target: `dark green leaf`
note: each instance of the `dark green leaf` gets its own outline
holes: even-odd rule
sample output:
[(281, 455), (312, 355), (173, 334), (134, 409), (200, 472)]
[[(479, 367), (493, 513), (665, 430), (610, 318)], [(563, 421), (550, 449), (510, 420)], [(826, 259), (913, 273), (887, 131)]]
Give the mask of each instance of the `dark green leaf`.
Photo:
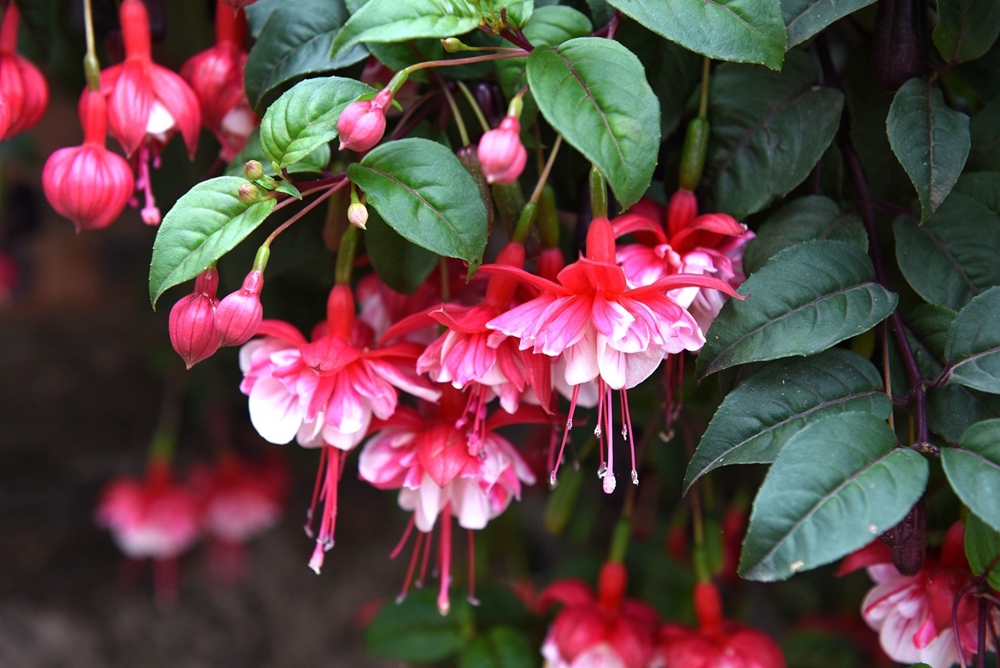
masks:
[(150, 300), (154, 307), (159, 297), (169, 288), (196, 277), (233, 248), (262, 223), (276, 205), (276, 199), (266, 198), (249, 205), (241, 201), (237, 193), (239, 186), (248, 182), (245, 178), (222, 176), (199, 183), (177, 201), (164, 218), (158, 230), (154, 244), (149, 279)]
[(969, 117), (948, 107), (941, 92), (922, 79), (911, 79), (900, 88), (892, 102), (886, 122), (887, 133), (892, 149), (909, 176), (917, 192), (922, 208), (921, 222), (926, 221), (945, 199), (961, 174), (970, 150), (970, 132)]
[(706, 335), (707, 341), (697, 359), (698, 374), (702, 377), (733, 365), (756, 361), (764, 361), (797, 355), (809, 355), (826, 349), (839, 342), (867, 331), (889, 315), (895, 307), (898, 297), (876, 283), (871, 262), (867, 255), (857, 247), (844, 242), (827, 240), (804, 242), (780, 252), (764, 267), (742, 284), (738, 292), (749, 297), (743, 301), (732, 299), (727, 302)]
[(994, 285), (1000, 284), (1000, 264), (997, 260), (997, 250), (1000, 246), (1000, 218), (979, 202), (959, 193), (953, 193), (925, 225), (918, 226), (915, 221), (902, 216), (893, 223), (896, 240), (896, 255), (899, 266), (911, 287), (927, 301), (958, 311), (974, 297)]
[[(243, 176), (246, 162), (250, 160), (256, 160), (261, 163), (265, 174), (273, 178), (277, 175), (271, 164), (271, 160), (266, 156), (261, 145), (259, 131), (254, 131), (241, 151), (226, 168), (225, 174), (229, 176)], [(287, 171), (291, 174), (314, 173), (321, 173), (329, 164), (331, 157), (331, 151), (328, 144), (321, 144), (316, 149), (288, 167)]]
[(298, 0), (293, 3), (283, 3), (280, 11), (275, 11), (269, 15), (247, 59), (244, 76), (247, 86), (247, 96), (252, 106), (260, 111), (267, 93), (282, 83), (303, 75), (328, 72), (348, 66), (365, 58), (368, 52), (364, 47), (359, 45), (343, 52), (334, 59), (330, 59), (330, 49), (335, 37), (348, 16), (343, 0)]
[(656, 165), (660, 139), (659, 105), (656, 97), (646, 80), (642, 65), (637, 57), (616, 41), (599, 38), (584, 37), (568, 41), (555, 50), (540, 48), (533, 50), (527, 64), (528, 80), (540, 110), (550, 124), (604, 174), (612, 188), (620, 206), (624, 209), (637, 202), (649, 186)]
[(33, 44), (39, 51), (42, 56), (47, 59), (53, 46), (54, 39), (53, 30), (56, 17), (61, 8), (57, 9), (55, 0), (19, 0), (16, 5), (20, 11), (21, 20), (27, 31), (31, 36)]
[(276, 162), (279, 168), (288, 167), (337, 137), (337, 122), (343, 109), (363, 95), (374, 92), (373, 88), (355, 80), (333, 76), (324, 78), (311, 79), (298, 83), (279, 97), (268, 109), (260, 124), (260, 142), (269, 162)]
[(831, 143), (837, 130), (844, 97), (837, 89), (816, 87), (818, 71), (814, 61), (802, 52), (789, 52), (783, 71), (778, 73), (743, 65), (723, 65), (717, 68), (711, 79), (709, 116), (711, 131), (704, 180), (714, 199), (714, 210), (727, 212), (739, 219), (764, 208), (777, 196), (784, 196), (805, 179)]
[(996, 41), (1000, 32), (1000, 3), (980, 0), (938, 0), (937, 5), (938, 22), (933, 32), (933, 40), (946, 63), (956, 63), (976, 59), (984, 55)]
[(366, 245), (373, 268), (382, 280), (395, 291), (406, 294), (413, 294), (424, 282), (438, 263), (438, 255), (406, 240), (385, 223), (376, 211), (370, 210), (365, 237)]
[(1000, 418), (975, 423), (962, 434), (957, 447), (941, 448), (941, 462), (952, 489), (967, 507), (994, 530), (1000, 531), (1000, 506), (996, 503), (1000, 490)]
[(845, 2), (841, 0), (781, 0), (781, 10), (786, 27), (788, 40), (786, 48), (790, 49), (810, 38), (832, 23), (859, 9), (872, 4), (876, 0), (849, 0)]
[(781, 360), (766, 365), (728, 394), (709, 424), (688, 467), (684, 482), (685, 491), (702, 475), (721, 466), (735, 464), (772, 463), (789, 440), (804, 427), (830, 414), (849, 412), (868, 412), (883, 420), (888, 418), (892, 410), (891, 401), (883, 389), (879, 372), (870, 362), (851, 352), (841, 349), (831, 349), (809, 358)]
[(795, 573), (829, 563), (869, 543), (881, 533), (898, 523), (921, 496), (926, 486), (929, 466), (920, 455), (908, 449), (895, 449), (896, 436), (885, 422), (869, 413), (844, 413), (826, 417), (805, 427), (788, 442), (773, 464), (756, 497), (738, 571), (744, 578), (762, 581), (784, 580)]
[(799, 630), (781, 639), (781, 646), (789, 665), (795, 668), (856, 668), (864, 664), (858, 649), (853, 643), (847, 641), (843, 635), (815, 630)]
[(985, 523), (974, 514), (969, 514), (965, 529), (965, 551), (974, 575), (978, 576), (984, 573), (989, 567), (988, 584), (995, 589), (1000, 589), (1000, 565), (995, 562), (1000, 555), (1000, 534)]
[(465, 644), (471, 629), (471, 610), (466, 600), (456, 597), (449, 615), (443, 616), (438, 611), (436, 603), (436, 593), (428, 589), (411, 590), (409, 594), (401, 603), (388, 602), (383, 605), (378, 615), (365, 631), (365, 646), (372, 655), (419, 664), (438, 662), (457, 654)]
[(990, 289), (974, 299), (958, 313), (948, 333), (945, 354), (945, 358), (951, 367), (947, 381), (994, 394), (1000, 394), (1000, 286)]
[(482, 198), (475, 182), (452, 152), (440, 144), (426, 139), (410, 138), (382, 144), (369, 152), (360, 163), (350, 164), (347, 177), (365, 191), (369, 202), (389, 225), (407, 239), (440, 255), (464, 259), (473, 268), (480, 263), (486, 242), (486, 213)]
[(1000, 169), (1000, 97), (991, 101), (972, 118), (971, 125), (971, 143), (970, 166), (979, 169), (985, 169), (996, 170)]
[(591, 16), (593, 20), (598, 26), (602, 26), (606, 24), (612, 19), (614, 12), (606, 0), (588, 0), (588, 4)]
[(537, 650), (530, 645), (524, 633), (507, 626), (496, 626), (474, 640), (463, 649), (459, 657), (459, 668), (533, 668), (538, 665)]
[(333, 41), (330, 52), (335, 58), (357, 42), (400, 42), (418, 38), (444, 38), (460, 35), (476, 28), (482, 19), (477, 3), (467, 0), (409, 0), (402, 2), (395, 0), (371, 0), (352, 15)]
[(938, 359), (943, 359), (947, 334), (957, 314), (956, 312), (948, 308), (931, 304), (921, 304), (911, 311), (907, 320), (912, 331), (926, 346), (931, 353)]
[(245, 7), (244, 10), (252, 37), (257, 38), (270, 15), (286, 0), (258, 0)]
[(867, 253), (868, 239), (861, 219), (855, 215), (844, 213), (835, 202), (827, 197), (815, 195), (800, 198), (790, 202), (768, 218), (758, 231), (756, 237), (748, 244), (744, 257), (744, 268), (747, 274), (752, 274), (764, 266), (768, 259), (780, 251), (803, 241), (828, 239), (848, 242)]
[(690, 50), (714, 59), (763, 64), (775, 70), (781, 68), (786, 45), (786, 33), (779, 0), (722, 0), (718, 2), (707, 2), (701, 0), (608, 0), (610, 4), (656, 33)]
[(993, 213), (1000, 217), (1000, 172), (990, 171), (986, 172), (967, 173), (960, 177), (953, 191), (972, 198), (984, 205)]

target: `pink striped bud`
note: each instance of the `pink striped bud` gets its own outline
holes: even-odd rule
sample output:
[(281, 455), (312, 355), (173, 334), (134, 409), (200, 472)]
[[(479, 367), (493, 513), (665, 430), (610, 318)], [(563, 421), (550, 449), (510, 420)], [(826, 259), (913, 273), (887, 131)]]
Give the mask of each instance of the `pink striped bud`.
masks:
[(243, 344), (255, 335), (262, 321), (263, 311), (259, 297), (264, 281), (262, 272), (254, 269), (246, 277), (241, 288), (227, 296), (219, 304), (215, 313), (215, 323), (223, 346), (234, 346)]
[(169, 335), (175, 351), (183, 358), (188, 369), (214, 354), (220, 346), (220, 339), (215, 320), (216, 310), (219, 303), (216, 297), (218, 284), (218, 274), (214, 268), (209, 268), (197, 277), (194, 292), (178, 301), (171, 310), (169, 321)]
[(337, 129), (340, 136), (340, 143), (339, 150), (349, 149), (354, 151), (361, 152), (369, 150), (379, 143), (385, 131), (386, 121), (385, 117), (386, 109), (392, 102), (392, 94), (387, 87), (381, 91), (371, 100), (359, 100), (347, 106), (341, 114), (337, 124)]
[(501, 123), (499, 128), (486, 132), (480, 140), (478, 147), (478, 156), (483, 173), (488, 183), (502, 185), (510, 184), (517, 180), (523, 171), (527, 161), (527, 152), (519, 137), (520, 123), (516, 116), (508, 115)]

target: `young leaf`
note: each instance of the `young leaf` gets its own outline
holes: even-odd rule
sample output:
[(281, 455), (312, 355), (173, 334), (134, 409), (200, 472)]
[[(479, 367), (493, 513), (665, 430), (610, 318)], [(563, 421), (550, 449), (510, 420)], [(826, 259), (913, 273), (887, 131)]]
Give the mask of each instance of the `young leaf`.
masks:
[(233, 248), (263, 222), (277, 204), (275, 198), (263, 198), (251, 204), (244, 203), (238, 196), (238, 187), (248, 182), (245, 178), (222, 176), (199, 183), (177, 201), (164, 218), (157, 232), (150, 269), (149, 286), (150, 299), (154, 308), (159, 297), (169, 288), (196, 277)]
[(711, 135), (705, 169), (705, 183), (712, 195), (715, 210), (727, 212), (739, 219), (764, 208), (777, 196), (784, 196), (804, 180), (823, 155), (837, 133), (844, 95), (838, 90), (816, 86), (818, 71), (815, 62), (801, 51), (789, 52), (783, 71), (778, 73), (743, 65), (722, 65), (714, 71), (710, 85), (710, 109)]
[(491, 6), (495, 15), (499, 18), (501, 11), (505, 9), (507, 22), (516, 26), (522, 28), (526, 25), (532, 16), (534, 11), (534, 0), (488, 0), (482, 4)]
[(965, 530), (965, 552), (974, 575), (981, 575), (989, 568), (991, 569), (987, 578), (988, 584), (995, 589), (1000, 588), (1000, 564), (996, 563), (997, 557), (1000, 557), (1000, 534), (989, 526), (975, 515), (970, 513), (967, 520)]
[(521, 668), (535, 665), (537, 649), (532, 648), (523, 632), (507, 626), (495, 626), (468, 644), (462, 651), (459, 657), (459, 668)]
[(949, 63), (957, 63), (976, 59), (984, 55), (996, 41), (1000, 32), (1000, 3), (980, 0), (938, 0), (937, 5), (938, 22), (932, 34), (933, 40), (944, 60)]
[(343, 0), (298, 0), (293, 3), (283, 3), (280, 10), (270, 14), (247, 58), (244, 75), (248, 99), (253, 107), (260, 112), (268, 92), (289, 80), (307, 74), (328, 72), (348, 66), (365, 58), (369, 52), (361, 45), (343, 52), (331, 60), (330, 49), (334, 39), (349, 16)]
[(889, 315), (897, 303), (898, 297), (875, 282), (873, 265), (867, 255), (857, 247), (844, 242), (827, 240), (804, 242), (780, 252), (764, 267), (742, 284), (738, 292), (749, 297), (745, 300), (728, 300), (706, 335), (707, 341), (697, 359), (697, 374), (702, 377), (731, 366), (754, 361), (764, 361), (797, 355), (809, 355), (826, 349), (839, 342), (867, 331)]
[(974, 299), (958, 313), (948, 333), (945, 354), (945, 359), (951, 367), (948, 377), (948, 382), (995, 394), (1000, 394), (1000, 286), (990, 289)]
[(941, 92), (922, 79), (911, 79), (900, 88), (892, 102), (886, 122), (887, 133), (891, 147), (913, 183), (921, 204), (921, 222), (926, 221), (945, 199), (961, 174), (970, 150), (970, 124), (969, 117), (948, 107)]
[(268, 109), (261, 121), (260, 130), (260, 143), (269, 162), (277, 163), (279, 168), (287, 167), (299, 161), (319, 147), (328, 143), (338, 136), (337, 122), (343, 109), (364, 94), (374, 92), (373, 88), (355, 80), (333, 76), (325, 78), (308, 79), (297, 84), (280, 96)]
[(868, 413), (843, 413), (823, 418), (802, 429), (785, 446), (773, 464), (755, 499), (739, 567), (739, 574), (746, 579), (762, 581), (784, 580), (795, 573), (829, 563), (863, 546), (900, 521), (921, 496), (926, 486), (929, 468), (925, 459), (910, 449), (895, 449), (896, 436), (883, 420)]
[(370, 0), (353, 14), (336, 37), (328, 54), (336, 58), (348, 48), (360, 42), (400, 42), (417, 38), (444, 38), (460, 35), (476, 28), (482, 19), (476, 2), (469, 0), (409, 0), (402, 2), (395, 0)]
[(869, 361), (847, 350), (831, 349), (809, 358), (793, 358), (767, 364), (729, 393), (710, 422), (689, 464), (684, 481), (685, 492), (702, 475), (721, 466), (736, 464), (771, 463), (789, 440), (804, 427), (830, 414), (846, 412), (868, 412), (885, 421), (892, 410), (891, 401), (883, 389), (879, 372)]
[(659, 103), (647, 81), (642, 65), (637, 57), (616, 41), (600, 38), (584, 37), (567, 41), (557, 49), (540, 48), (533, 50), (527, 64), (528, 80), (540, 110), (547, 120), (567, 141), (598, 167), (607, 179), (623, 209), (637, 202), (650, 184), (657, 160), (660, 138)]
[(851, 243), (867, 253), (868, 239), (861, 219), (856, 215), (843, 212), (833, 200), (823, 196), (811, 195), (791, 201), (767, 219), (759, 229), (754, 239), (748, 244), (744, 257), (744, 268), (747, 274), (752, 274), (764, 266), (770, 257), (787, 248), (803, 241), (831, 239)]
[[(259, 131), (254, 131), (248, 138), (247, 142), (240, 152), (226, 168), (225, 175), (230, 176), (243, 176), (246, 162), (256, 160), (261, 163), (265, 175), (275, 178), (277, 173), (271, 164), (271, 159), (266, 156), (261, 145)], [(329, 144), (321, 144), (313, 151), (287, 167), (287, 171), (291, 174), (299, 174), (308, 173), (317, 174), (322, 172), (330, 164), (331, 154)]]
[(404, 239), (381, 219), (377, 211), (370, 210), (365, 237), (366, 246), (373, 269), (388, 286), (399, 293), (412, 294), (424, 283), (437, 264), (440, 256)]
[(896, 256), (901, 271), (913, 289), (927, 301), (957, 311), (991, 286), (1000, 284), (1000, 265), (997, 261), (996, 249), (1000, 247), (1000, 218), (984, 205), (971, 198), (956, 192), (952, 194), (926, 224), (921, 226), (904, 216), (897, 218), (893, 226), (896, 239)]
[(786, 34), (780, 0), (723, 0), (719, 2), (705, 2), (701, 0), (609, 0), (609, 4), (658, 34), (690, 50), (714, 59), (763, 64), (774, 70), (781, 68), (786, 46)]
[(994, 530), (1000, 531), (1000, 506), (996, 503), (1000, 490), (1000, 418), (972, 424), (961, 436), (958, 446), (941, 448), (941, 460), (944, 471), (953, 490), (967, 507)]
[(440, 255), (464, 259), (472, 269), (480, 263), (486, 242), (487, 213), (477, 186), (456, 156), (441, 144), (426, 139), (408, 138), (383, 144), (370, 151), (360, 163), (350, 164), (347, 177), (365, 191), (369, 203), (393, 229), (409, 240)]
[(399, 604), (388, 602), (383, 605), (378, 615), (365, 631), (365, 644), (368, 651), (375, 656), (403, 661), (413, 664), (425, 664), (444, 660), (458, 653), (466, 642), (466, 627), (471, 624), (471, 608), (463, 598), (454, 597), (450, 614), (444, 617), (437, 611), (436, 594), (426, 589), (411, 590), (408, 596)]
[(857, 10), (872, 4), (876, 0), (796, 0), (781, 0), (782, 14), (787, 33), (787, 50), (809, 39), (827, 26)]

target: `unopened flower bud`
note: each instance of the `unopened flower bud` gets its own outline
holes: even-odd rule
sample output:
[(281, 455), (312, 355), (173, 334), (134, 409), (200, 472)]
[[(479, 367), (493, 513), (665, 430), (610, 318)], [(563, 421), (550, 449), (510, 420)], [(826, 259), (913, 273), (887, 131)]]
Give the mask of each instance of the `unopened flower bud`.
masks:
[(680, 188), (670, 198), (667, 211), (667, 226), (668, 238), (672, 238), (691, 223), (698, 214), (698, 205), (696, 197), (692, 191)]
[(392, 92), (387, 88), (379, 92), (373, 100), (359, 100), (347, 106), (341, 114), (337, 124), (337, 129), (341, 139), (339, 150), (349, 149), (359, 152), (367, 151), (379, 143), (384, 133), (386, 124), (385, 109), (392, 101)]
[(227, 296), (221, 301), (216, 309), (215, 322), (220, 338), (220, 346), (234, 346), (243, 344), (255, 335), (261, 324), (263, 312), (259, 297), (264, 282), (262, 272), (254, 269), (246, 277), (241, 288)]
[(501, 122), (500, 127), (484, 134), (478, 145), (478, 157), (488, 183), (503, 185), (512, 183), (518, 179), (525, 167), (527, 160), (527, 152), (519, 137), (520, 125), (517, 117), (509, 115)]
[(445, 51), (449, 53), (456, 53), (468, 50), (468, 48), (462, 41), (454, 37), (443, 39), (442, 38), (441, 43)]
[(360, 202), (355, 202), (350, 205), (348, 209), (348, 220), (354, 225), (362, 230), (366, 230), (366, 225), (368, 218), (368, 211), (366, 205)]
[(188, 369), (200, 361), (213, 355), (220, 346), (220, 338), (215, 321), (216, 309), (219, 303), (216, 297), (218, 282), (218, 274), (214, 268), (209, 268), (196, 279), (194, 292), (176, 302), (169, 315), (169, 336), (174, 349), (183, 358)]
[(262, 164), (256, 160), (250, 160), (245, 164), (244, 173), (247, 178), (252, 181), (261, 180), (264, 176), (264, 170)]
[(245, 183), (238, 187), (238, 196), (241, 201), (246, 204), (252, 204), (260, 199), (260, 191), (258, 187), (252, 183)]

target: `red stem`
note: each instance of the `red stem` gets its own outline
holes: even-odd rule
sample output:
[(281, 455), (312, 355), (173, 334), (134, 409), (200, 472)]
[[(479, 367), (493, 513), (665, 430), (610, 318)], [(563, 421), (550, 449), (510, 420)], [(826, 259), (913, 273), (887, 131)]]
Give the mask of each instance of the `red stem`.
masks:
[(19, 11), (15, 3), (9, 2), (3, 18), (2, 27), (0, 27), (0, 54), (9, 55), (16, 53), (19, 23)]
[(247, 22), (243, 9), (234, 9), (220, 0), (216, 4), (215, 27), (216, 43), (230, 42), (242, 48), (246, 38)]

